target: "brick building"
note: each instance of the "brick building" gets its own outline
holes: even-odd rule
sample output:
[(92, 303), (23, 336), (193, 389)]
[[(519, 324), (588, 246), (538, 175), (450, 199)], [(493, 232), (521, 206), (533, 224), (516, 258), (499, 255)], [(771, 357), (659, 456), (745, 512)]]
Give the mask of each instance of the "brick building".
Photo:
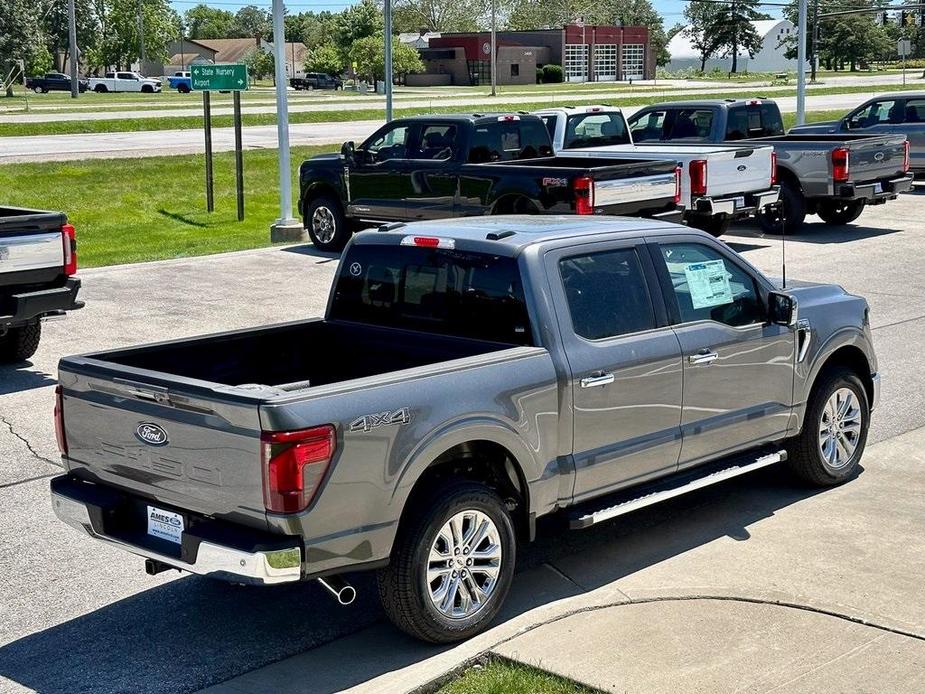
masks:
[[(633, 26), (572, 25), (558, 29), (496, 32), (498, 84), (531, 84), (535, 82), (536, 69), (546, 64), (557, 64), (563, 67), (564, 79), (571, 82), (602, 81), (624, 81), (632, 79), (652, 79), (655, 72), (655, 56), (650, 45), (648, 28)], [(429, 39), (427, 47), (419, 48), (426, 73), (408, 76), (408, 84), (429, 85), (482, 85), (490, 83), (490, 65), (491, 45), (489, 32), (467, 32), (463, 33), (444, 33)]]

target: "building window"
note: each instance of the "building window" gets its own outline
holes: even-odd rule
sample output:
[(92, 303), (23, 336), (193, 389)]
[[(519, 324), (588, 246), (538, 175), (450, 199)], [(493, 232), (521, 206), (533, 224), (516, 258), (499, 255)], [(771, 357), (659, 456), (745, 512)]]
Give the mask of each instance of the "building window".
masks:
[(644, 75), (645, 51), (645, 46), (642, 44), (624, 44), (622, 47), (622, 80), (637, 79), (643, 79)]
[(565, 44), (565, 71), (566, 81), (571, 82), (585, 82), (588, 78), (588, 46), (585, 44)]
[(518, 77), (519, 75), (519, 64), (513, 62), (510, 66), (510, 76), (513, 77)]

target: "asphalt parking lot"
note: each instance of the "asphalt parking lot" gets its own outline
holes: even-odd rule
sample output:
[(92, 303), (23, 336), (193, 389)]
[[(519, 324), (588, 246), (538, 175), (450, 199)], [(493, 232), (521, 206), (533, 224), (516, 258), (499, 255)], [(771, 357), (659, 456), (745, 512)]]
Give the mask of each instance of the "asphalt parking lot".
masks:
[[(0, 371), (0, 689), (49, 691), (192, 691), (227, 681), (278, 661), (303, 670), (304, 691), (352, 686), (431, 658), (452, 668), (453, 652), (411, 644), (384, 623), (368, 576), (355, 579), (360, 597), (350, 608), (340, 608), (314, 584), (257, 591), (174, 573), (146, 577), (140, 559), (87, 540), (55, 521), (47, 500), (47, 479), (58, 471), (51, 413), (56, 358), (63, 355), (321, 314), (336, 261), (307, 247), (282, 248), (82, 272), (87, 308), (65, 321), (47, 324), (43, 344), (32, 364)], [(813, 513), (827, 513), (824, 527), (838, 526), (855, 537), (860, 548), (878, 545), (878, 534), (922, 492), (909, 468), (876, 465), (836, 492), (817, 494), (797, 488), (768, 471), (650, 509), (603, 528), (574, 536), (551, 522), (542, 527), (539, 544), (521, 553), (520, 578), (505, 613), (510, 621), (550, 609), (550, 604), (617, 581), (649, 589), (672, 586), (663, 569), (686, 558), (710, 555), (698, 568), (702, 575), (723, 574), (722, 585), (749, 584), (748, 575), (767, 573), (779, 594), (805, 596), (802, 580), (824, 543), (813, 529)], [(868, 298), (883, 381), (883, 397), (871, 430), (871, 442), (884, 442), (925, 425), (925, 374), (919, 353), (925, 340), (924, 191), (865, 212), (855, 225), (831, 230), (812, 218), (803, 234), (786, 242), (787, 277), (837, 283)], [(901, 579), (904, 571), (918, 576), (916, 565), (886, 566), (908, 560), (908, 546), (873, 556), (883, 573), (864, 589), (838, 596), (860, 615), (884, 613), (890, 605), (922, 606), (921, 582)], [(735, 229), (725, 240), (766, 273), (780, 276), (781, 242), (746, 227)], [(772, 533), (748, 533), (767, 518), (799, 511), (801, 520), (783, 542)], [(313, 662), (325, 663), (363, 647), (363, 667), (342, 659), (327, 679), (312, 679)], [(825, 555), (835, 578), (850, 573), (859, 556), (846, 552)], [(923, 639), (925, 618), (915, 611), (894, 618)], [(873, 498), (852, 490), (878, 484), (881, 488), (874, 507), (850, 500)], [(225, 691), (250, 691), (246, 678), (229, 682)], [(754, 561), (741, 561), (742, 546), (755, 551)], [(882, 504), (884, 493), (896, 494), (896, 504)], [(805, 566), (788, 571), (797, 556)]]

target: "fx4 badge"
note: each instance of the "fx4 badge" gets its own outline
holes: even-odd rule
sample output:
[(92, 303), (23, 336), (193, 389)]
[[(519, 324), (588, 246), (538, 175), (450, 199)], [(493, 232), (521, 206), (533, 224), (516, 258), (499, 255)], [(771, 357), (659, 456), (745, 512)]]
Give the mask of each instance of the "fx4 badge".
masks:
[(349, 426), (349, 430), (354, 432), (361, 431), (367, 432), (375, 428), (383, 426), (402, 425), (411, 422), (411, 414), (409, 408), (405, 407), (394, 411), (387, 411), (361, 416), (352, 421)]

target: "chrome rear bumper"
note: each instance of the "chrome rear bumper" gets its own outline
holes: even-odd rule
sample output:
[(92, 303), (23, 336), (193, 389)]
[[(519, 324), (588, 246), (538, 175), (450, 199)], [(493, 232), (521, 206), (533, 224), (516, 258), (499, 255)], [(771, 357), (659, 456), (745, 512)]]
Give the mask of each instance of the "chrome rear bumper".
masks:
[(56, 489), (54, 482), (64, 478), (55, 478), (52, 482), (51, 500), (54, 512), (61, 521), (88, 536), (140, 556), (192, 573), (239, 583), (266, 585), (298, 581), (301, 577), (301, 548), (297, 545), (269, 550), (247, 551), (204, 540), (199, 541), (195, 561), (191, 563), (174, 556), (168, 556), (105, 534), (99, 531), (100, 522), (92, 517), (91, 509), (99, 510), (80, 498), (76, 498), (60, 488)]
[(775, 186), (765, 191), (723, 198), (702, 197), (693, 200), (691, 212), (699, 215), (714, 216), (720, 214), (731, 216), (745, 216), (753, 213), (779, 201), (779, 188)]

